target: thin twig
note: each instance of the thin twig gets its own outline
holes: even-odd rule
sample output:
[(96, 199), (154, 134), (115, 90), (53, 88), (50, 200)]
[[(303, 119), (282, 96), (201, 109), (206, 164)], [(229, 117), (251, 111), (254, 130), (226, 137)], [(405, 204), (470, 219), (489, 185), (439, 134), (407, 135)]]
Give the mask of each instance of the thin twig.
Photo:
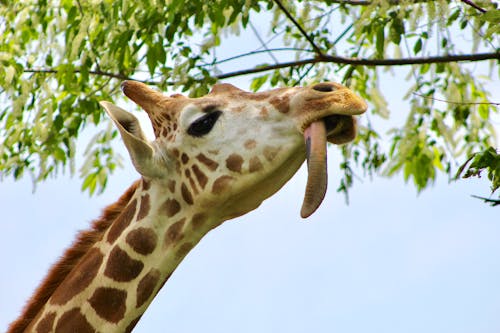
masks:
[(274, 0), (274, 1), (278, 6), (293, 23), (299, 30), (303, 36), (307, 39), (317, 54), (320, 58), (323, 57), (323, 53), (321, 49), (316, 45), (314, 41), (309, 35), (295, 19), (290, 13), (283, 5), (280, 0)]
[(474, 1), (468, 0), (460, 0), (464, 3), (476, 9), (482, 13), (484, 13), (487, 11), (473, 2)]
[(261, 53), (273, 52), (284, 51), (296, 51), (314, 53), (314, 51), (313, 50), (297, 48), (290, 47), (287, 47), (283, 48), (273, 48), (262, 50), (257, 50), (241, 54), (220, 60), (209, 63), (204, 64), (201, 66), (211, 66), (218, 65), (222, 63), (253, 55)]
[(425, 95), (414, 92), (412, 92), (412, 94), (423, 98), (430, 99), (436, 101), (444, 102), (449, 104), (468, 105), (500, 105), (500, 102), (462, 102), (445, 100), (436, 98), (429, 96), (425, 96)]
[(261, 48), (262, 46), (268, 53), (271, 58), (276, 64), (279, 63), (279, 62), (274, 55), (270, 50), (265, 42), (261, 37), (259, 33), (251, 22), (249, 22), (249, 25), (252, 30), (254, 34), (257, 38), (261, 44)]

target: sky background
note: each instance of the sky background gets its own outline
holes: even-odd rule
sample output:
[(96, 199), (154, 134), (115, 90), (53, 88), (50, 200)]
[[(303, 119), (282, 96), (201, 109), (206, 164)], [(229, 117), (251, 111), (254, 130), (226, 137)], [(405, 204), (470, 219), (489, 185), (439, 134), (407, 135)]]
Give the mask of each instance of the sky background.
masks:
[[(304, 167), (276, 194), (251, 213), (226, 223), (209, 233), (183, 261), (140, 321), (134, 332), (313, 332), (485, 332), (500, 332), (500, 208), (492, 208), (469, 195), (488, 195), (489, 185), (485, 180), (472, 179), (449, 183), (441, 174), (434, 185), (418, 195), (412, 184), (405, 184), (400, 174), (388, 179), (376, 175), (371, 181), (358, 170), (359, 177), (350, 193), (350, 205), (346, 204), (343, 195), (335, 192), (339, 182), (338, 163), (340, 159), (337, 146), (329, 149), (329, 190), (323, 204), (313, 216), (304, 221), (299, 215), (307, 176)], [(81, 179), (64, 175), (39, 184), (35, 193), (29, 177), (17, 182), (5, 178), (0, 184), (0, 206), (2, 213), (0, 240), (0, 333), (15, 318), (48, 269), (73, 240), (77, 231), (86, 228), (105, 206), (114, 202), (139, 175), (126, 159), (123, 168), (111, 176), (105, 194), (90, 197), (80, 191)], [(395, 76), (383, 75), (380, 81), (393, 112), (390, 124), (402, 123), (409, 107), (401, 98), (406, 91), (401, 77), (407, 74), (394, 72)], [(259, 46), (255, 36), (243, 34), (240, 38), (250, 50)], [(249, 86), (248, 77), (230, 81), (243, 89)], [(222, 51), (240, 45), (230, 38), (224, 42)], [(489, 90), (499, 92), (500, 85), (496, 77)], [(93, 132), (90, 128), (81, 143), (82, 149)], [(116, 149), (126, 158), (125, 149), (117, 142)], [(124, 108), (136, 110), (132, 105), (119, 102)], [(495, 119), (494, 126), (498, 129), (500, 123)]]

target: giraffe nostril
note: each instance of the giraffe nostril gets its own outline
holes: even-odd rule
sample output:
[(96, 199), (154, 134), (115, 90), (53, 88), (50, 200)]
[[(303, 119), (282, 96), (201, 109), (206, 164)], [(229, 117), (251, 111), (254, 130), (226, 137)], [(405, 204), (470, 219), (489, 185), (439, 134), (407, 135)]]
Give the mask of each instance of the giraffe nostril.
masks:
[(334, 85), (330, 83), (320, 83), (315, 85), (311, 88), (314, 90), (324, 92), (331, 92), (336, 90), (336, 89)]

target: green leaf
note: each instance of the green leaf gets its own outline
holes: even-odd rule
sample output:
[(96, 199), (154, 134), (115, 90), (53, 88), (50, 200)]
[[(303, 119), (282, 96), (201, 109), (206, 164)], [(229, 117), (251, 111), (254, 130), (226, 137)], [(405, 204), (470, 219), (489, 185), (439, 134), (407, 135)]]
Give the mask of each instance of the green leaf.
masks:
[(395, 17), (392, 22), (390, 29), (390, 34), (389, 34), (391, 41), (395, 44), (399, 45), (401, 41), (401, 36), (405, 33), (405, 29), (403, 21), (398, 17)]
[(384, 56), (384, 45), (385, 43), (384, 26), (382, 25), (378, 27), (376, 34), (376, 45), (377, 57), (379, 58), (383, 58)]
[(422, 47), (422, 40), (420, 37), (416, 42), (413, 49), (414, 53), (414, 54), (418, 54), (421, 51)]
[(482, 19), (495, 24), (500, 23), (500, 10), (490, 10), (485, 13), (481, 15), (481, 19)]
[(478, 112), (479, 114), (482, 119), (487, 120), (489, 117), (489, 106), (486, 104), (481, 104), (479, 105), (478, 106)]
[(250, 88), (253, 91), (258, 91), (262, 86), (262, 85), (266, 83), (270, 75), (268, 74), (262, 76), (254, 78), (251, 83)]

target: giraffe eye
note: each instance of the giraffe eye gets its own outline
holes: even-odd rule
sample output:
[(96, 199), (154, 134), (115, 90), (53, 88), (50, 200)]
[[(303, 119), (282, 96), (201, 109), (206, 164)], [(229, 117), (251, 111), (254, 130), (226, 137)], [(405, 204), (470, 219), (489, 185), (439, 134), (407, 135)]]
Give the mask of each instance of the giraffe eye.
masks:
[(187, 131), (188, 134), (195, 137), (200, 137), (209, 133), (212, 129), (222, 112), (217, 110), (204, 115), (193, 122), (189, 127)]

